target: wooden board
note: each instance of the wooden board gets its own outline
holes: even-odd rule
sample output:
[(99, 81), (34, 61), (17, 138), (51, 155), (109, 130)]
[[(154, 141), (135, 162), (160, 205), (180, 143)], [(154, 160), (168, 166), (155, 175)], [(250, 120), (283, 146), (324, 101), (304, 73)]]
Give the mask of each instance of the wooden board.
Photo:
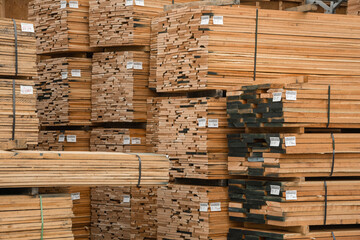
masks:
[(6, 240), (13, 239), (33, 240), (41, 238), (42, 222), (41, 217), (43, 213), (43, 239), (56, 240), (75, 240), (71, 230), (73, 213), (72, 210), (73, 204), (69, 195), (42, 195), (42, 211), (40, 205), (40, 198), (31, 196), (19, 195), (5, 195), (0, 197), (0, 239)]
[(70, 194), (73, 203), (73, 207), (72, 209), (74, 216), (72, 219), (72, 231), (74, 236), (74, 240), (90, 240), (90, 230), (91, 222), (90, 217), (91, 213), (90, 208), (90, 187), (59, 187), (55, 188), (39, 188), (39, 194)]
[(166, 187), (159, 188), (158, 193), (158, 239), (212, 239), (225, 240), (230, 226), (228, 214), (228, 198), (227, 187), (196, 186), (188, 185), (176, 185), (172, 184)]
[(29, 14), (31, 19), (34, 19), (35, 23), (35, 28), (37, 40), (37, 54), (45, 54), (69, 52), (90, 52), (94, 50), (89, 45), (89, 0), (83, 0), (71, 1), (67, 1), (66, 5), (61, 5), (62, 0), (33, 0), (29, 7)]
[(90, 144), (91, 146), (91, 151), (97, 151), (108, 152), (106, 151), (115, 152), (122, 152), (126, 153), (135, 152), (146, 152), (146, 129), (136, 129), (114, 128), (94, 128), (91, 132)]
[(39, 143), (36, 150), (45, 151), (90, 151), (90, 140), (91, 132), (83, 130), (62, 130), (52, 131), (42, 130), (39, 134)]
[(115, 122), (146, 122), (146, 98), (155, 95), (152, 91), (148, 89), (149, 63), (149, 53), (138, 51), (124, 51), (126, 52), (117, 51), (111, 52), (95, 53), (93, 57), (92, 94), (92, 121), (96, 123)]
[(92, 188), (91, 193), (92, 219), (92, 226), (91, 231), (93, 240), (114, 239), (156, 239), (157, 233), (157, 191), (158, 187), (148, 186), (146, 187), (102, 187)]
[[(165, 13), (159, 20), (157, 43), (158, 52), (157, 57), (157, 91), (166, 92), (213, 89), (228, 89), (233, 86), (249, 85), (286, 77), (306, 75), (312, 77), (322, 77), (327, 83), (332, 79), (328, 79), (324, 76), (329, 76), (333, 78), (356, 78), (358, 83), (360, 76), (360, 72), (355, 70), (359, 64), (357, 43), (356, 32), (360, 31), (358, 27), (360, 19), (355, 16), (325, 15), (325, 14), (278, 11), (260, 9), (258, 15), (258, 24), (257, 45), (255, 43), (256, 22), (256, 9), (242, 6), (222, 7), (212, 7), (208, 6), (201, 8), (182, 8)], [(214, 17), (210, 17), (209, 24), (201, 24), (201, 19), (203, 15), (223, 17), (223, 24), (213, 24)], [(257, 46), (256, 62), (256, 81), (254, 81), (255, 46)], [(325, 32), (321, 30), (323, 25), (327, 25), (329, 30)]]
[(157, 185), (166, 184), (169, 178), (168, 174), (169, 166), (169, 162), (167, 157), (162, 155), (146, 154), (132, 154), (101, 152), (55, 152), (33, 151), (14, 151), (12, 152), (0, 151), (0, 188), (21, 187), (31, 187), (84, 186), (102, 186), (137, 185), (139, 177), (139, 157), (141, 160), (141, 185)]
[(350, 15), (360, 15), (360, 1), (358, 0), (348, 0), (348, 5), (347, 14)]
[(37, 82), (38, 101), (37, 104), (38, 114), (41, 126), (84, 126), (91, 125), (90, 119), (91, 117), (91, 70), (92, 64), (90, 58), (79, 58), (66, 57), (62, 58), (55, 58), (40, 60), (38, 67), (39, 76)]

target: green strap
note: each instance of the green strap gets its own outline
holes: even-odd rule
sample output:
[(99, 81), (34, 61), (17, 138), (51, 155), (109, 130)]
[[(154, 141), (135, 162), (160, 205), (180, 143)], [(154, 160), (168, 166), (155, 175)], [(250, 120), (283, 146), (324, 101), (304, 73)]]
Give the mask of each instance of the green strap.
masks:
[(43, 210), (42, 196), (38, 196), (40, 197), (40, 201), (41, 215), (41, 240), (43, 240), (44, 226)]

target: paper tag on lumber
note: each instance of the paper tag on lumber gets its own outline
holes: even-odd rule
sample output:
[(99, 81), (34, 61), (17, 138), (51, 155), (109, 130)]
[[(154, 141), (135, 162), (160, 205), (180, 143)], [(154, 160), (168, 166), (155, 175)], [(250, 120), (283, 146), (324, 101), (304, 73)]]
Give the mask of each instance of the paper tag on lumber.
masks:
[(79, 6), (78, 1), (69, 1), (69, 7), (72, 8), (79, 8)]
[(33, 93), (33, 87), (31, 86), (22, 86), (21, 84), (20, 89), (20, 93), (24, 95), (32, 95)]
[(133, 68), (137, 70), (142, 70), (143, 68), (143, 63), (141, 62), (134, 62)]
[(270, 193), (272, 195), (278, 195), (276, 196), (280, 195), (280, 186), (276, 185), (270, 185), (271, 190)]
[(135, 0), (135, 5), (142, 6), (144, 6), (144, 0)]
[(273, 102), (281, 102), (282, 98), (282, 92), (274, 92), (273, 95)]
[(214, 203), (210, 203), (210, 208), (212, 212), (216, 212), (221, 211), (221, 203), (220, 202), (216, 202)]
[(202, 16), (201, 17), (201, 25), (208, 25), (210, 22), (210, 16), (208, 15), (204, 15)]
[(133, 145), (140, 144), (141, 144), (141, 138), (132, 138), (132, 140), (131, 140)]
[(72, 69), (71, 72), (72, 76), (75, 77), (81, 77), (81, 70), (79, 69)]
[(280, 145), (280, 138), (278, 137), (270, 137), (270, 147), (279, 147)]
[(197, 119), (198, 125), (198, 127), (206, 127), (206, 118), (199, 118)]
[(123, 202), (125, 203), (129, 203), (130, 201), (130, 196), (128, 195), (124, 195), (123, 198)]
[(129, 145), (131, 140), (129, 136), (124, 136), (123, 143), (125, 145)]
[(287, 147), (296, 146), (296, 137), (285, 137), (285, 146)]
[(126, 6), (132, 6), (133, 4), (133, 0), (126, 0), (125, 5)]
[(286, 191), (286, 200), (297, 200), (297, 191), (295, 190), (290, 190)]
[(295, 91), (286, 91), (286, 100), (296, 101), (297, 99), (297, 92)]
[(223, 16), (213, 16), (213, 24), (218, 25), (223, 25)]
[(208, 212), (208, 203), (200, 203), (200, 212)]
[(219, 123), (218, 119), (209, 119), (208, 122), (208, 127), (211, 128), (218, 128), (219, 127)]
[(71, 198), (73, 201), (76, 200), (80, 200), (80, 192), (76, 193), (71, 193)]
[(67, 1), (61, 1), (60, 4), (60, 9), (63, 9), (67, 7)]
[(32, 32), (33, 34), (34, 30), (34, 25), (30, 23), (21, 23), (21, 28), (22, 32)]
[(68, 78), (68, 72), (61, 72), (61, 76), (63, 80)]
[(77, 142), (77, 138), (76, 135), (68, 135), (67, 138), (67, 142), (72, 143), (76, 143)]
[(58, 142), (64, 142), (65, 140), (65, 135), (59, 135), (59, 139)]

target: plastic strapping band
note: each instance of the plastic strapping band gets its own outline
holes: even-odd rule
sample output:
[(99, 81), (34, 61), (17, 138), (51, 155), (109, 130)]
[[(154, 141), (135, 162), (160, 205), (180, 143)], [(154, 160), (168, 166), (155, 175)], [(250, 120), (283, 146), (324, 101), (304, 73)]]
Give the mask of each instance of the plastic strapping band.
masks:
[[(15, 80), (14, 78), (12, 83), (13, 105), (13, 115), (12, 134), (12, 140), (15, 140), (15, 136), (16, 120), (16, 87)], [(18, 74), (18, 45), (17, 32), (17, 28), (15, 19), (11, 19), (13, 20), (14, 30), (15, 49), (15, 76), (19, 75)]]
[(327, 115), (328, 113), (328, 119), (326, 128), (328, 128), (330, 123), (330, 111), (331, 95), (331, 87), (329, 84), (328, 89), (328, 110)]
[(142, 164), (141, 157), (139, 155), (135, 155), (138, 157), (139, 163), (139, 175), (137, 187), (140, 187), (141, 180), (142, 174)]
[(331, 133), (332, 141), (333, 150), (332, 163), (330, 177), (332, 177), (334, 169), (335, 159), (335, 142), (334, 135), (335, 134)]
[(334, 234), (334, 232), (332, 232), (332, 234), (333, 240), (336, 240), (336, 238)]
[(256, 9), (256, 20), (255, 37), (255, 46), (254, 63), (254, 74), (253, 78), (254, 82), (256, 80), (257, 62), (257, 53), (258, 37), (258, 20), (259, 18), (258, 9)]
[(41, 217), (41, 240), (43, 240), (44, 226), (44, 222), (43, 211), (43, 207), (42, 196), (38, 196), (40, 197), (40, 201)]
[(326, 225), (327, 219), (327, 183), (325, 179), (324, 184), (325, 191), (325, 195), (324, 198), (325, 196), (325, 200), (324, 215), (324, 224), (322, 225)]

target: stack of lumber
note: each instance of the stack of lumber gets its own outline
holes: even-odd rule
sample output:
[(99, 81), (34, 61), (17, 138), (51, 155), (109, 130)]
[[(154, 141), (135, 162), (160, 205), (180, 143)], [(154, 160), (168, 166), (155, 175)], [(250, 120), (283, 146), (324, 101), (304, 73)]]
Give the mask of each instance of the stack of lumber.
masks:
[[(15, 126), (15, 135), (13, 139), (25, 146), (39, 143), (38, 142), (38, 129), (39, 121), (36, 114), (36, 94), (34, 88), (34, 80), (22, 80), (0, 79), (0, 102), (1, 106), (0, 113), (1, 120), (0, 125), (0, 149), (11, 149), (11, 142), (13, 131), (13, 126)], [(14, 105), (13, 93), (13, 84), (15, 84), (15, 103)], [(15, 106), (15, 125), (13, 123), (14, 106)]]
[(354, 84), (346, 84), (331, 86), (322, 85), (306, 84), (297, 84), (284, 86), (283, 84), (263, 84), (265, 85), (243, 86), (241, 90), (228, 92), (228, 96), (227, 111), (229, 115), (229, 125), (233, 127), (281, 127), (340, 128), (360, 128), (360, 113), (359, 109), (360, 99), (360, 93)]
[(156, 218), (157, 214), (156, 210), (157, 206), (157, 191), (158, 187), (148, 186), (146, 187), (102, 187), (92, 188), (91, 196), (92, 218), (91, 239), (95, 240), (138, 239), (156, 239), (157, 229), (157, 222)]
[(148, 89), (149, 63), (149, 53), (143, 52), (126, 51), (124, 52), (117, 51), (113, 52), (95, 53), (93, 57), (92, 94), (92, 121), (96, 123), (113, 122), (146, 122), (146, 98), (153, 96), (152, 91)]
[[(359, 64), (360, 60), (357, 53), (360, 49), (360, 40), (356, 37), (360, 32), (360, 19), (356, 16), (322, 15), (315, 13), (304, 13), (258, 9), (258, 21), (256, 21), (257, 9), (240, 6), (225, 7), (217, 6), (208, 6), (200, 8), (182, 8), (167, 12), (159, 19), (157, 43), (157, 72), (156, 77), (157, 91), (163, 92), (214, 89), (227, 89), (232, 86), (249, 85), (255, 83), (259, 84), (274, 79), (290, 76), (304, 75), (313, 77), (322, 76), (341, 77), (346, 76), (360, 78)], [(254, 81), (255, 58), (256, 60), (256, 81)], [(323, 25), (328, 26), (328, 31), (323, 31)], [(323, 78), (327, 83), (333, 79)], [(256, 24), (258, 32), (256, 39)]]
[(91, 151), (112, 152), (146, 152), (146, 129), (136, 129), (114, 128), (94, 128), (91, 132), (91, 136), (90, 141)]
[(16, 69), (15, 65), (16, 61), (15, 54), (15, 37), (14, 24), (12, 19), (0, 19), (0, 38), (2, 39), (0, 42), (0, 59), (1, 57), (0, 74), (2, 76), (11, 76), (28, 77), (32, 77), (36, 76), (36, 43), (33, 24), (31, 22), (22, 20), (17, 20), (16, 24), (18, 60), (18, 72), (16, 76)]
[(333, 176), (360, 176), (360, 164), (358, 160), (360, 155), (358, 139), (360, 134), (354, 133), (334, 133), (334, 142), (330, 133), (280, 134), (237, 134), (229, 135), (229, 160), (228, 167), (230, 175), (243, 175), (273, 177), (328, 177), (333, 169)]
[(31, 5), (31, 9), (30, 14), (35, 21), (35, 29), (37, 40), (37, 54), (45, 54), (67, 52), (91, 52), (92, 50), (89, 45), (89, 0), (66, 1), (58, 0), (34, 0)]
[(360, 221), (360, 182), (357, 180), (331, 180), (323, 181), (319, 180), (303, 181), (269, 180), (235, 180), (231, 179), (229, 183), (229, 195), (230, 199), (229, 210), (230, 219), (236, 221), (270, 225), (274, 226), (287, 227), (317, 225), (352, 224), (358, 224)]
[(230, 225), (228, 213), (228, 191), (227, 187), (198, 186), (184, 185), (170, 185), (158, 189), (158, 239), (225, 239)]
[(39, 143), (36, 150), (47, 151), (90, 151), (90, 135), (91, 135), (90, 131), (80, 130), (66, 130), (48, 131), (42, 130), (39, 134)]
[(72, 231), (74, 236), (74, 240), (88, 240), (90, 236), (90, 225), (91, 227), (90, 217), (91, 213), (90, 208), (90, 187), (55, 187), (57, 188), (51, 187), (53, 188), (39, 188), (39, 194), (70, 194), (73, 202), (73, 207), (72, 209), (74, 216), (72, 219)]
[(171, 168), (170, 172), (173, 177), (178, 178), (222, 179), (228, 178), (227, 165), (227, 155), (228, 151), (227, 144), (227, 134), (234, 133), (234, 130), (227, 127), (226, 114), (226, 98), (205, 97), (199, 98), (186, 98), (172, 97), (162, 99), (159, 107), (158, 128), (157, 134), (158, 142), (157, 148), (159, 153), (169, 155), (171, 159)]
[(169, 169), (169, 162), (167, 157), (162, 155), (146, 154), (132, 154), (101, 152), (55, 152), (33, 151), (16, 151), (10, 152), (4, 151), (0, 151), (0, 188), (19, 187), (46, 187), (50, 186), (54, 187), (61, 186), (105, 186), (134, 185), (138, 184), (139, 176), (139, 157), (141, 160), (141, 185), (155, 185), (166, 184), (169, 179), (168, 173)]
[(39, 119), (42, 126), (83, 126), (90, 125), (91, 111), (91, 59), (87, 58), (82, 58), (65, 57), (61, 58), (54, 58), (41, 60), (38, 65), (38, 71), (39, 75), (37, 84), (38, 90), (38, 101), (37, 106)]
[(41, 238), (42, 232), (42, 215), (43, 217), (43, 238), (51, 240), (74, 240), (74, 237), (71, 231), (72, 220), (73, 214), (72, 210), (73, 204), (70, 195), (42, 195), (42, 200), (38, 197), (19, 195), (5, 195), (0, 197), (0, 239), (6, 240), (13, 239), (32, 240)]
[(348, 0), (348, 5), (347, 14), (350, 15), (360, 15), (360, 1), (358, 0)]

